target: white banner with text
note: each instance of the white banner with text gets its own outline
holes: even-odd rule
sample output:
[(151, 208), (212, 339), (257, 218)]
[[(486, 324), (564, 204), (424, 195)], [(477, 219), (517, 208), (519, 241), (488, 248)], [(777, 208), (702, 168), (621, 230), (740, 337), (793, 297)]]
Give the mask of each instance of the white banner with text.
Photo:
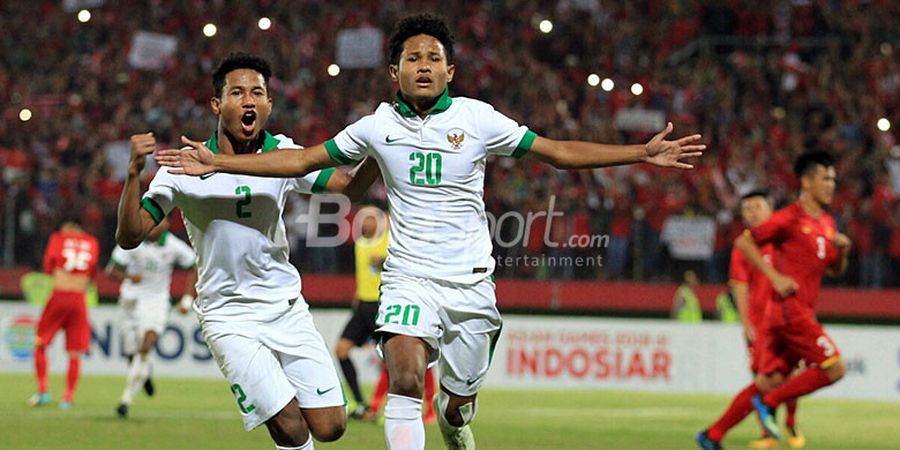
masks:
[[(493, 353), (492, 365), (485, 387), (566, 389), (575, 388), (640, 390), (668, 392), (700, 392), (733, 393), (750, 382), (745, 343), (739, 326), (714, 322), (686, 324), (664, 320), (615, 319), (505, 315), (501, 339)], [(838, 345), (848, 366), (847, 376), (838, 383), (821, 391), (821, 395), (831, 397), (900, 400), (900, 327), (827, 325), (826, 330)], [(197, 319), (192, 315), (182, 316), (173, 312), (154, 352), (154, 371), (157, 375), (218, 378), (222, 376), (202, 339)], [(33, 372), (34, 330), (41, 311), (25, 302), (0, 302), (0, 372)], [(91, 347), (81, 369), (87, 374), (125, 374), (126, 358), (122, 351), (121, 335), (116, 325), (117, 311), (114, 306), (102, 305), (89, 310), (92, 332)], [(313, 317), (327, 344), (333, 348), (350, 316), (349, 310), (314, 310)], [(379, 361), (371, 345), (351, 353), (362, 383), (374, 383), (380, 368)], [(65, 371), (64, 333), (59, 333), (48, 352), (51, 372)]]

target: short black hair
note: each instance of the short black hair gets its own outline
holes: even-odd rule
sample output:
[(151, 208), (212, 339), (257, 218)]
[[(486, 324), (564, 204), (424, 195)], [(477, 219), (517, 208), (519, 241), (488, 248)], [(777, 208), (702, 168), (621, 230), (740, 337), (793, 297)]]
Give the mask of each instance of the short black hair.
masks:
[(83, 227), (83, 222), (81, 214), (82, 212), (82, 208), (77, 207), (75, 208), (69, 208), (57, 214), (56, 228), (57, 230), (68, 224), (75, 225), (79, 227)]
[(226, 75), (234, 70), (243, 69), (251, 69), (261, 74), (267, 87), (272, 73), (270, 63), (261, 57), (241, 52), (233, 52), (221, 61), (213, 73), (212, 81), (214, 89), (214, 94), (217, 98), (222, 96)]
[(741, 201), (756, 197), (761, 197), (768, 201), (769, 199), (769, 195), (768, 191), (761, 189), (755, 189), (757, 190), (752, 190), (748, 192), (741, 196)]
[(439, 41), (443, 46), (445, 50), (448, 64), (452, 64), (454, 52), (454, 40), (445, 21), (442, 17), (424, 13), (408, 16), (400, 20), (395, 26), (389, 41), (389, 53), (390, 64), (398, 64), (403, 49), (403, 45), (406, 40), (412, 37), (422, 34), (433, 37)]
[(811, 174), (816, 170), (815, 168), (820, 165), (826, 168), (834, 166), (834, 158), (829, 153), (822, 151), (814, 151), (800, 155), (796, 161), (794, 167), (794, 172), (797, 177), (803, 177)]

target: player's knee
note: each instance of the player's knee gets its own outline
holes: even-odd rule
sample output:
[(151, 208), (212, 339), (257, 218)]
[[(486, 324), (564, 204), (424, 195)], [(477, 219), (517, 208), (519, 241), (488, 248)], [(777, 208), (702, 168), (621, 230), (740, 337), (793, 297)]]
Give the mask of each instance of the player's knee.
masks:
[(833, 383), (839, 380), (846, 374), (847, 368), (846, 364), (841, 358), (834, 363), (825, 369), (826, 374)]
[(310, 432), (316, 441), (325, 442), (331, 442), (339, 439), (343, 435), (346, 430), (346, 421), (334, 421), (323, 426), (318, 426), (314, 429), (310, 429)]
[(389, 391), (392, 393), (413, 398), (421, 398), (424, 391), (424, 381), (423, 377), (419, 376), (413, 371), (407, 371), (396, 375), (390, 379), (390, 387)]
[(267, 427), (274, 441), (279, 445), (292, 446), (299, 446), (303, 445), (307, 442), (310, 432), (307, 428), (306, 424), (301, 420), (290, 420), (286, 417), (282, 417), (276, 416), (266, 422)]
[(467, 399), (456, 397), (452, 399), (447, 393), (442, 390), (438, 393), (437, 403), (439, 416), (439, 420), (443, 421), (455, 427), (462, 427), (470, 423), (475, 417), (477, 406), (477, 401), (475, 398)]
[(341, 339), (338, 343), (335, 349), (335, 356), (340, 360), (348, 359), (350, 351), (352, 347), (352, 344), (349, 340)]

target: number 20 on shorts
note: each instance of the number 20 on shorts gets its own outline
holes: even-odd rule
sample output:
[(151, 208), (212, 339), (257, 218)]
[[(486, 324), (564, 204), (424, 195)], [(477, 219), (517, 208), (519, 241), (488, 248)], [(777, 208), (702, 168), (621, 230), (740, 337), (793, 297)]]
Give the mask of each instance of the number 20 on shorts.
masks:
[(415, 326), (418, 324), (420, 312), (420, 306), (412, 304), (403, 306), (394, 304), (387, 307), (384, 319), (384, 323), (398, 324), (406, 326)]

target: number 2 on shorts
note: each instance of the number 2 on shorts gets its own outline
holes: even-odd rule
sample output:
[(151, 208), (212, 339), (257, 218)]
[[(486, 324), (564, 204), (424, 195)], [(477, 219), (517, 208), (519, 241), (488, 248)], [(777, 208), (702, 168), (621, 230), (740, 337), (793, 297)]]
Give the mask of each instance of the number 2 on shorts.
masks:
[[(418, 323), (420, 311), (420, 307), (417, 305), (407, 305), (403, 306), (394, 304), (388, 307), (385, 315), (384, 322), (389, 323), (415, 326)], [(401, 315), (401, 309), (402, 311), (402, 318)]]
[(236, 400), (242, 413), (246, 414), (251, 412), (255, 409), (255, 405), (251, 404), (245, 407), (244, 403), (248, 398), (239, 384), (233, 384), (231, 387), (231, 391), (237, 396)]

